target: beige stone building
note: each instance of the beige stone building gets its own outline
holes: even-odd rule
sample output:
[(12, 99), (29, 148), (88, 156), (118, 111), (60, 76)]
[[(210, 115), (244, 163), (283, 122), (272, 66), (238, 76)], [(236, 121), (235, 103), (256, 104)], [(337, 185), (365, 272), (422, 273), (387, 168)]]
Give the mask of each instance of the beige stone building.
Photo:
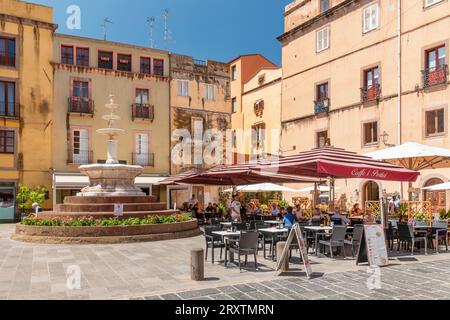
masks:
[(109, 111), (103, 106), (108, 102), (110, 93), (115, 95), (115, 102), (121, 106), (117, 113), (121, 118), (117, 126), (126, 130), (126, 134), (119, 137), (119, 159), (121, 163), (144, 166), (144, 174), (135, 181), (145, 192), (158, 196), (165, 202), (165, 189), (152, 185), (170, 174), (169, 150), (170, 146), (169, 101), (169, 57), (168, 52), (125, 44), (57, 34), (54, 39), (54, 94), (55, 108), (53, 118), (54, 131), (53, 158), (54, 168), (53, 189), (56, 204), (62, 202), (65, 196), (78, 192), (81, 187), (87, 185), (87, 178), (80, 174), (78, 168), (81, 164), (100, 163), (106, 162), (106, 137), (96, 133), (97, 129), (104, 128), (108, 123), (101, 117)]
[[(31, 187), (43, 186), (51, 190), (52, 144), (52, 132), (54, 123), (52, 119), (53, 107), (53, 78), (51, 62), (53, 57), (52, 45), (54, 32), (57, 26), (53, 22), (53, 9), (45, 6), (14, 0), (0, 0), (0, 203), (0, 222), (8, 222), (20, 219), (20, 211), (15, 200), (19, 184), (24, 184)], [(51, 208), (51, 196), (49, 193), (42, 207)]]
[[(282, 47), (283, 74), (282, 95), (282, 150), (296, 149), (303, 150), (321, 146), (328, 141), (336, 147), (341, 147), (364, 154), (384, 148), (388, 145), (416, 142), (438, 147), (448, 148), (450, 144), (448, 129), (449, 118), (448, 107), (450, 92), (448, 85), (448, 72), (450, 27), (450, 2), (441, 0), (408, 1), (382, 0), (296, 0), (285, 8), (285, 33), (279, 37)], [(382, 192), (403, 191), (403, 197), (407, 198), (408, 186), (389, 182), (350, 180), (338, 181), (339, 193), (345, 194), (349, 200), (363, 202), (367, 200), (377, 200)], [(423, 172), (414, 187), (420, 188), (450, 179), (450, 170), (428, 170)], [(444, 192), (430, 193), (420, 192), (419, 198), (432, 200), (436, 208), (449, 207), (450, 195)]]
[[(270, 139), (265, 139), (267, 128), (280, 127), (280, 82), (281, 70), (277, 69), (276, 65), (260, 54), (250, 54), (239, 56), (230, 62), (231, 96), (232, 120), (232, 127), (233, 131), (232, 136), (233, 163), (242, 163), (250, 160), (252, 154), (262, 154), (266, 149), (266, 143), (270, 142)], [(256, 135), (252, 135), (252, 128), (255, 129)]]
[[(170, 121), (172, 135), (171, 150), (171, 171), (173, 175), (191, 169), (205, 170), (223, 163), (225, 158), (225, 143), (227, 132), (231, 127), (231, 112), (229, 64), (210, 60), (206, 61), (196, 60), (189, 56), (170, 54), (170, 101), (171, 117)], [(201, 204), (218, 202), (218, 187), (204, 186), (169, 186), (167, 202), (174, 206), (176, 202), (178, 208), (194, 194)], [(223, 139), (223, 151), (221, 157), (220, 152), (208, 160), (205, 146), (214, 139), (213, 137)], [(182, 142), (186, 144), (187, 149), (180, 150), (175, 147)], [(183, 135), (181, 141), (178, 132)], [(214, 135), (220, 132), (219, 136)]]

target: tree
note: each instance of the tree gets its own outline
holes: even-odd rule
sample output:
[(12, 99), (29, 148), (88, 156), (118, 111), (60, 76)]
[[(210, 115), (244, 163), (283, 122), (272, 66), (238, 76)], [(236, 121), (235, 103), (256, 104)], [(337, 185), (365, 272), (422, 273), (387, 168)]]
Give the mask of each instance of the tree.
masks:
[(37, 203), (40, 207), (44, 203), (46, 195), (48, 191), (46, 187), (42, 186), (36, 186), (38, 187), (31, 188), (25, 185), (19, 185), (19, 191), (16, 197), (18, 204), (19, 210), (20, 208), (23, 214), (32, 209), (32, 203)]

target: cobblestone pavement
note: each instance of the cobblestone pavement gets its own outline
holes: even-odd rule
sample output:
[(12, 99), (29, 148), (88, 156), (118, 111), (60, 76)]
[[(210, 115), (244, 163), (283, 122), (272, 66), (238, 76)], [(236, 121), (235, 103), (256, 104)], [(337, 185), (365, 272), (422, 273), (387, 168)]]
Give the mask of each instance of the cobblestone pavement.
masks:
[(133, 299), (158, 300), (448, 300), (450, 296), (450, 259), (404, 265), (394, 265), (381, 269), (381, 285), (375, 289), (370, 290), (367, 285), (369, 277), (374, 274), (363, 270), (327, 274), (321, 277), (308, 280), (303, 277), (287, 278), (268, 281), (262, 281), (230, 286), (223, 286), (207, 289), (133, 298)]
[[(260, 269), (257, 273), (251, 268), (241, 271), (235, 267), (225, 269), (223, 264), (206, 262), (205, 267), (206, 282), (194, 282), (190, 280), (190, 250), (194, 248), (204, 248), (204, 237), (157, 242), (114, 245), (49, 245), (29, 244), (12, 241), (10, 237), (15, 225), (0, 225), (0, 299), (127, 299), (134, 297), (163, 297), (201, 298), (205, 297), (242, 299), (250, 297), (267, 296), (277, 298), (293, 297), (294, 291), (283, 285), (300, 285), (309, 288), (317, 288), (317, 293), (306, 296), (320, 298), (324, 296), (332, 296), (335, 292), (343, 293), (342, 287), (332, 285), (336, 283), (350, 289), (354, 286), (344, 279), (356, 279), (363, 284), (354, 287), (364, 291), (367, 266), (356, 266), (354, 259), (331, 258), (311, 256), (313, 272), (325, 274), (321, 277), (307, 282), (300, 264), (292, 264), (293, 272), (281, 278), (277, 277), (274, 272), (275, 264), (259, 255), (258, 260)], [(430, 273), (438, 279), (448, 280), (448, 263), (438, 262), (446, 259), (450, 262), (450, 254), (431, 254), (427, 256), (420, 254), (415, 258), (392, 262), (404, 265), (382, 270), (388, 275), (392, 274), (395, 281), (402, 280), (406, 284), (418, 289), (415, 294), (433, 292), (420, 285), (424, 279), (430, 279), (426, 273), (417, 270), (431, 271), (442, 268), (441, 273)], [(79, 267), (81, 274), (81, 287), (77, 290), (69, 290), (67, 284), (70, 267)], [(421, 276), (417, 282), (411, 282), (407, 272), (402, 272), (404, 267), (411, 268), (412, 272)], [(416, 262), (436, 263), (436, 266), (427, 264), (423, 266), (411, 267)], [(389, 290), (390, 279), (382, 289)], [(446, 284), (442, 283), (442, 288), (438, 290), (444, 292)], [(270, 295), (266, 295), (269, 290), (266, 284), (271, 288)], [(347, 293), (357, 297), (356, 293)], [(216, 260), (219, 254), (216, 250)], [(173, 294), (182, 291), (186, 293)], [(291, 288), (301, 290), (294, 286)]]

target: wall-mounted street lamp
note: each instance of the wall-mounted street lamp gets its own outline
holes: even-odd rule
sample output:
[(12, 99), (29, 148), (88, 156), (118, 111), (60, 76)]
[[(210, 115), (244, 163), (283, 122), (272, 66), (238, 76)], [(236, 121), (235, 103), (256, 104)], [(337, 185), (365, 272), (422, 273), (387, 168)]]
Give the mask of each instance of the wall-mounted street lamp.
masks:
[(396, 145), (388, 143), (389, 139), (389, 134), (385, 131), (383, 131), (383, 132), (380, 137), (381, 137), (383, 144), (388, 147), (393, 147)]

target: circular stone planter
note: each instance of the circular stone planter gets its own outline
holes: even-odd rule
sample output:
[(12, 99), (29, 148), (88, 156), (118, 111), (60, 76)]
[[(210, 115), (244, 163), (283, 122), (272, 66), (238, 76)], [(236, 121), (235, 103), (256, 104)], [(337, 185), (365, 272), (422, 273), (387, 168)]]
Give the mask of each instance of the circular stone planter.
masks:
[(199, 236), (201, 232), (198, 226), (197, 220), (193, 220), (186, 222), (166, 224), (126, 226), (94, 227), (59, 227), (29, 226), (17, 223), (15, 233), (10, 237), (14, 240), (25, 242), (52, 244), (108, 244), (156, 241), (178, 239)]

